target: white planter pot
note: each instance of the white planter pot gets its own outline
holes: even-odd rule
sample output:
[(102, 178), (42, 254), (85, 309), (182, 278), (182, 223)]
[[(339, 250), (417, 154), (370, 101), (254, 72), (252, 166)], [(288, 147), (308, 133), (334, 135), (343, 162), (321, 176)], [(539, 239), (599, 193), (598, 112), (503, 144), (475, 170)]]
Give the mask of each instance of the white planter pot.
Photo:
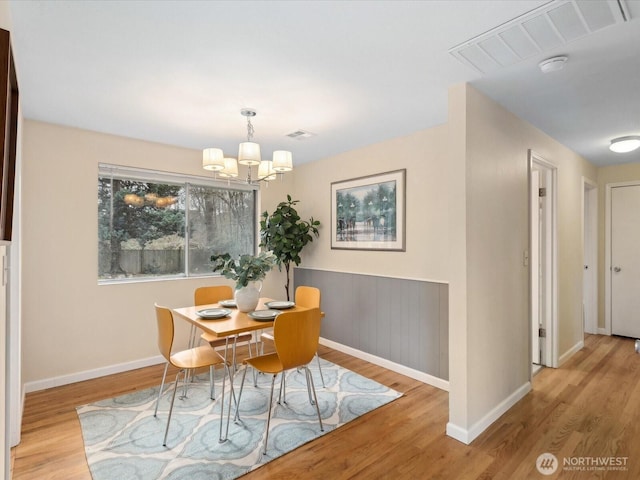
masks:
[(242, 312), (250, 312), (255, 310), (259, 302), (260, 293), (262, 286), (262, 282), (252, 282), (245, 287), (235, 290), (234, 296), (238, 310)]

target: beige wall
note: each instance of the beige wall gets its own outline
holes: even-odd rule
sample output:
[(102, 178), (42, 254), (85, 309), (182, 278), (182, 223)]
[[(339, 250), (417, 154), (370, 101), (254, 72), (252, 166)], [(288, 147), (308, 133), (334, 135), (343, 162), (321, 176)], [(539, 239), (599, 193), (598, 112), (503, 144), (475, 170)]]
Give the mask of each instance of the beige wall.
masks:
[[(99, 162), (119, 164), (163, 171), (202, 175), (200, 151), (179, 148), (32, 121), (26, 121), (24, 130), (23, 175), (24, 198), (22, 215), (23, 225), (23, 324), (24, 382), (32, 382), (157, 356), (154, 302), (173, 307), (191, 304), (194, 289), (202, 284), (233, 283), (223, 278), (182, 279), (130, 284), (97, 285), (97, 225), (96, 182)], [(187, 328), (182, 324), (178, 346), (184, 345)]]
[(12, 23), (11, 19), (9, 2), (5, 0), (0, 0), (0, 28), (11, 31), (12, 27)]
[(623, 182), (640, 181), (640, 163), (630, 163), (616, 166), (598, 168), (597, 180), (598, 192), (598, 328), (605, 328), (605, 246), (606, 198), (606, 184)]
[[(447, 200), (448, 192), (446, 170), (440, 166), (446, 155), (446, 126), (441, 126), (411, 135), (376, 144), (297, 167), (295, 171), (293, 197), (300, 200), (298, 211), (305, 220), (312, 216), (321, 222), (320, 238), (309, 245), (303, 253), (303, 266), (338, 271), (432, 280), (445, 280), (448, 275), (447, 259), (443, 255), (448, 251), (447, 236)], [(345, 250), (332, 250), (330, 243), (330, 191), (332, 182), (353, 178), (406, 168), (406, 252), (388, 252)]]
[(513, 115), (472, 88), (466, 87), (466, 219), (467, 295), (468, 417), (468, 426), (472, 426), (496, 406), (528, 381), (530, 369), (528, 307), (528, 269), (523, 264), (523, 253), (528, 247), (527, 141), (526, 127)]

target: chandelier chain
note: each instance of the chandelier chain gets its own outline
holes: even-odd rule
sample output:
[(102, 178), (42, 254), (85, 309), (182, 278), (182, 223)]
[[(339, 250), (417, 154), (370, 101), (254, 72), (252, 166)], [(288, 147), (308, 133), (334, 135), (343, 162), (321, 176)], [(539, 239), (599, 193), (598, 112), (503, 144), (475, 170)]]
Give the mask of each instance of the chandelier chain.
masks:
[(252, 141), (254, 133), (254, 128), (249, 117), (247, 117), (247, 141), (250, 142)]

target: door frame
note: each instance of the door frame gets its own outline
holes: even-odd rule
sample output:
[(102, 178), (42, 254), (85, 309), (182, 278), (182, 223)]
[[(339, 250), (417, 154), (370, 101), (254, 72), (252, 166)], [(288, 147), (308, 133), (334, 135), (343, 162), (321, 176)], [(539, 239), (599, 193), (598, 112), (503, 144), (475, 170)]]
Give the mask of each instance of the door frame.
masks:
[[(557, 231), (557, 166), (545, 159), (534, 151), (529, 148), (528, 153), (528, 178), (529, 200), (529, 253), (532, 249), (531, 212), (531, 172), (536, 169), (546, 172), (550, 181), (546, 184), (548, 203), (548, 222), (549, 234), (547, 238), (547, 244), (545, 263), (547, 267), (544, 272), (547, 294), (545, 298), (545, 307), (549, 315), (545, 324), (547, 342), (544, 356), (541, 360), (545, 366), (557, 368), (558, 364), (558, 267), (557, 254), (558, 248)], [(532, 275), (532, 265), (529, 261), (529, 326), (533, 325), (532, 311), (534, 302), (539, 300), (533, 298), (531, 281)], [(528, 328), (529, 336), (533, 335), (532, 328)], [(530, 337), (529, 341), (530, 349), (533, 341)], [(528, 357), (532, 359), (532, 351)]]
[(598, 207), (598, 194), (597, 183), (585, 177), (582, 177), (583, 189), (582, 207), (583, 229), (583, 265), (589, 268), (588, 284), (586, 289), (583, 288), (583, 333), (595, 334), (600, 333), (598, 326), (598, 260), (597, 256), (598, 246), (598, 237), (597, 233), (598, 225), (597, 217)]
[(611, 288), (612, 274), (611, 276), (612, 263), (611, 259), (612, 255), (612, 240), (611, 236), (612, 220), (612, 206), (611, 197), (613, 188), (629, 186), (640, 186), (640, 180), (634, 181), (606, 183), (605, 187), (605, 272), (605, 323), (604, 332), (599, 332), (608, 335), (612, 335), (612, 307)]

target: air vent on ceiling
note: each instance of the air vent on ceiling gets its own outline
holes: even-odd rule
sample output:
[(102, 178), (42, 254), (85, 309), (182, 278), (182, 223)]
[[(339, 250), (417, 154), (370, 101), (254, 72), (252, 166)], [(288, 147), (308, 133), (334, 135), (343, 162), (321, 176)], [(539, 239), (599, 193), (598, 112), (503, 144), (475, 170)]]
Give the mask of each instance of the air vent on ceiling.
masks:
[(295, 131), (290, 133), (285, 136), (289, 136), (288, 137), (300, 140), (306, 139), (311, 137), (315, 135), (314, 134), (310, 132), (302, 130), (297, 130)]
[(542, 54), (584, 36), (606, 27), (631, 20), (629, 12), (623, 0), (554, 0), (528, 13), (514, 19), (450, 49), (449, 53), (465, 64), (470, 66), (482, 74), (514, 64), (536, 54)]

